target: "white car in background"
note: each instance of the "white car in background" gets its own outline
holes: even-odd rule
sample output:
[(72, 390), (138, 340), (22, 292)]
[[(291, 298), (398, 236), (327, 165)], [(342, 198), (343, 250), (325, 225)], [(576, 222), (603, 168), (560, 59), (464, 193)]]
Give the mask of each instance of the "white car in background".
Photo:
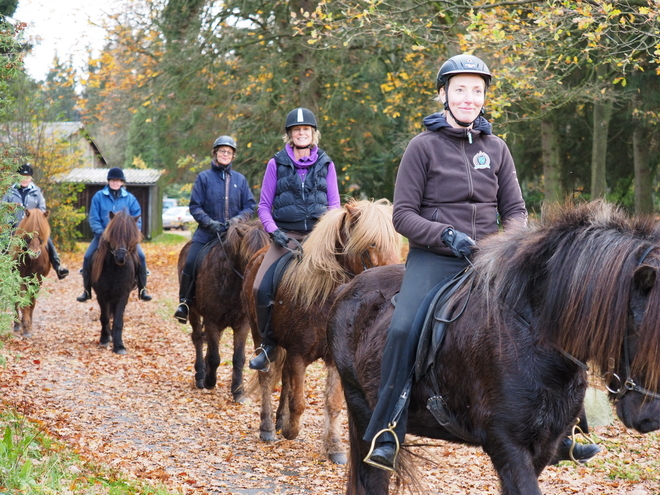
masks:
[(163, 229), (165, 230), (176, 229), (185, 230), (191, 226), (195, 221), (189, 211), (189, 207), (185, 206), (176, 206), (169, 208), (162, 213)]

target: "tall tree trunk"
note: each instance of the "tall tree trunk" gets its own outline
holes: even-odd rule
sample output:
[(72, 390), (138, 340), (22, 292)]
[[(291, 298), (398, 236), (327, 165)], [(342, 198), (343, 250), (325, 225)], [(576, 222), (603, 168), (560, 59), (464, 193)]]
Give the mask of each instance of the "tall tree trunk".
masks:
[(634, 184), (635, 212), (637, 215), (650, 214), (653, 212), (653, 205), (651, 176), (649, 164), (649, 134), (647, 129), (641, 123), (637, 122), (633, 130), (633, 149), (634, 171), (635, 177)]
[(541, 134), (542, 154), (543, 170), (544, 178), (545, 202), (557, 202), (561, 200), (563, 195), (561, 180), (561, 173), (559, 155), (559, 134), (557, 129), (555, 123), (548, 118), (544, 118), (541, 122)]
[[(603, 98), (597, 98), (594, 100), (593, 119), (593, 131), (592, 146), (591, 169), (592, 173), (591, 180), (591, 198), (593, 199), (605, 197), (607, 187), (606, 180), (606, 165), (609, 124), (611, 119), (613, 107), (613, 101), (605, 94)], [(609, 68), (605, 65), (600, 65), (596, 70), (597, 80), (602, 81), (606, 75)]]

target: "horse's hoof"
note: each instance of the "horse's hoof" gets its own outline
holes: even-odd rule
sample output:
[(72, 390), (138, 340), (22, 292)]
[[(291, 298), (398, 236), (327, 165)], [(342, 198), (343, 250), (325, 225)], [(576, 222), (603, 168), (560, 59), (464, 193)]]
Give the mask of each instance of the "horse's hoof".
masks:
[(246, 402), (247, 398), (245, 394), (240, 393), (238, 394), (233, 394), (233, 399), (235, 403), (241, 404)]
[(216, 380), (211, 380), (207, 379), (204, 383), (204, 388), (211, 390), (215, 388), (217, 383)]
[(109, 343), (107, 342), (99, 342), (98, 345), (98, 347), (103, 349), (107, 349)]
[(125, 348), (121, 348), (119, 349), (113, 349), (113, 351), (115, 354), (122, 355), (126, 355), (127, 353), (126, 349)]
[(30, 332), (26, 332), (21, 335), (25, 338), (32, 338), (33, 334)]
[(260, 431), (260, 440), (261, 440), (265, 442), (272, 442), (276, 440), (276, 436), (274, 432), (272, 431)]
[(347, 464), (347, 458), (346, 454), (342, 453), (331, 453), (333, 454), (328, 454), (329, 459), (332, 463), (342, 465)]
[(204, 389), (204, 380), (202, 379), (198, 379), (196, 380), (195, 381), (195, 387), (198, 389)]

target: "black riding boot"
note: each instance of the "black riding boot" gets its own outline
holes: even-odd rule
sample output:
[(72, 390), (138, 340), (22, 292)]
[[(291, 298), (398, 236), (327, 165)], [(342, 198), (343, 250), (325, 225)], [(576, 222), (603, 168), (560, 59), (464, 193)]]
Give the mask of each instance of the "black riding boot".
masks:
[(61, 280), (69, 274), (69, 270), (61, 266), (61, 261), (57, 252), (54, 245), (52, 238), (48, 238), (47, 248), (51, 265), (55, 271), (59, 280)]
[(382, 432), (373, 440), (372, 449), (364, 460), (364, 462), (380, 469), (390, 471), (394, 471), (399, 448), (397, 440), (393, 432), (387, 430)]
[(146, 266), (140, 263), (137, 268), (137, 280), (138, 294), (138, 298), (143, 301), (151, 301), (152, 297), (147, 291), (146, 287), (147, 283), (147, 270)]
[[(592, 459), (601, 449), (595, 444), (578, 444), (570, 436), (561, 440), (554, 457), (550, 463), (552, 465), (556, 464), (561, 461), (569, 460), (581, 463), (585, 463)], [(580, 413), (577, 425), (584, 434), (589, 434), (589, 429), (585, 409), (583, 407)]]
[(271, 318), (273, 303), (271, 294), (272, 280), (265, 277), (257, 291), (255, 304), (258, 329), (262, 339), (261, 345), (256, 351), (261, 351), (249, 363), (249, 368), (260, 371), (268, 372), (270, 363), (275, 360), (277, 351), (277, 345), (274, 340), (271, 328)]
[(82, 275), (83, 279), (84, 291), (82, 295), (76, 298), (78, 302), (85, 302), (92, 298), (91, 291), (91, 265), (91, 260), (90, 263), (83, 263)]
[(189, 314), (189, 308), (193, 298), (192, 281), (193, 283), (192, 277), (184, 271), (181, 275), (179, 295), (180, 303), (173, 316), (182, 324), (186, 324)]

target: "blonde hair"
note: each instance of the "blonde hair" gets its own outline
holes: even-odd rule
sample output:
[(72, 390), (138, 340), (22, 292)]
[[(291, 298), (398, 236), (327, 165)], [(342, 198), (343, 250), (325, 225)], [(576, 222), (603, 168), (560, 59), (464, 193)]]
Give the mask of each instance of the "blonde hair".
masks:
[[(321, 135), (320, 131), (317, 130), (319, 129), (312, 128), (312, 141), (311, 145), (314, 146), (318, 146), (318, 144), (320, 140)], [(285, 144), (290, 144), (293, 148), (293, 141), (291, 137), (290, 132), (287, 130), (285, 134), (282, 137), (283, 140)]]

